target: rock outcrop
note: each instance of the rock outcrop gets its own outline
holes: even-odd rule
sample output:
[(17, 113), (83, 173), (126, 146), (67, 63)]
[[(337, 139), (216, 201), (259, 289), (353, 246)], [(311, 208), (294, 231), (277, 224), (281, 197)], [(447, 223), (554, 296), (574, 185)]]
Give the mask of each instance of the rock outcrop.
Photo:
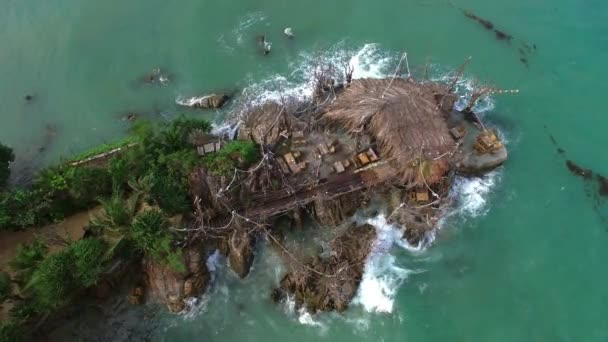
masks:
[(481, 175), (503, 164), (507, 160), (508, 156), (507, 150), (504, 146), (492, 153), (481, 154), (474, 152), (472, 152), (464, 156), (460, 162), (456, 165), (459, 173), (470, 175)]
[(245, 278), (249, 273), (254, 257), (253, 250), (254, 238), (244, 229), (235, 229), (232, 234), (229, 241), (229, 253), (228, 255), (231, 268), (240, 278)]
[(199, 97), (193, 97), (188, 99), (182, 100), (178, 100), (177, 103), (181, 105), (194, 108), (213, 109), (217, 109), (222, 107), (230, 98), (230, 96), (226, 94), (212, 94)]
[(418, 245), (425, 240), (429, 232), (433, 230), (433, 225), (428, 222), (429, 216), (435, 220), (433, 212), (427, 212), (434, 209), (430, 207), (420, 208), (412, 208), (408, 206), (407, 192), (399, 189), (393, 188), (388, 195), (388, 211), (390, 215), (388, 218), (389, 223), (394, 223), (402, 227), (403, 237), (410, 244), (414, 246)]
[(316, 257), (310, 262), (286, 274), (280, 283), (279, 287), (272, 292), (273, 300), (278, 301), (288, 296), (294, 296), (296, 307), (304, 307), (311, 313), (335, 310), (341, 312), (347, 309), (350, 302), (355, 295), (363, 274), (365, 261), (371, 250), (376, 235), (375, 230), (370, 224), (357, 227), (353, 226), (331, 242), (332, 255), (326, 258)]
[(186, 272), (182, 273), (171, 269), (168, 265), (160, 263), (149, 258), (145, 258), (143, 262), (143, 267), (146, 277), (145, 281), (146, 287), (146, 297), (148, 300), (166, 303), (170, 311), (176, 313), (182, 311), (185, 307), (185, 303), (186, 299), (199, 296), (205, 291), (210, 279), (209, 273), (202, 255), (200, 249), (192, 247), (183, 250), (184, 260), (184, 264), (186, 267)]

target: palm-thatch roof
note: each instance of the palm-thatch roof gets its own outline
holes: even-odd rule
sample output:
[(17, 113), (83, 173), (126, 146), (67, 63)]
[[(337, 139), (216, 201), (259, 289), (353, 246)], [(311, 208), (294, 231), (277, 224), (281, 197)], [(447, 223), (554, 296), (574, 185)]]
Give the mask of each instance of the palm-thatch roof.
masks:
[(286, 108), (280, 104), (273, 102), (267, 102), (260, 106), (252, 109), (252, 110), (245, 114), (243, 119), (244, 123), (243, 127), (254, 141), (259, 144), (266, 145), (276, 143), (279, 139), (281, 131), (290, 130), (292, 123), (292, 117), (287, 112)]
[(326, 122), (343, 127), (351, 134), (368, 134), (374, 139), (384, 159), (392, 160), (394, 165), (402, 172), (406, 181), (418, 182), (421, 177), (419, 171), (420, 159), (435, 165), (427, 166), (426, 182), (433, 183), (429, 178), (442, 177), (437, 172), (450, 168), (442, 164), (449, 163), (445, 159), (456, 146), (456, 142), (449, 131), (445, 115), (437, 104), (446, 98), (447, 87), (431, 83), (419, 83), (413, 80), (393, 79), (366, 79), (354, 80), (349, 87), (339, 94), (333, 103), (328, 106), (322, 117)]

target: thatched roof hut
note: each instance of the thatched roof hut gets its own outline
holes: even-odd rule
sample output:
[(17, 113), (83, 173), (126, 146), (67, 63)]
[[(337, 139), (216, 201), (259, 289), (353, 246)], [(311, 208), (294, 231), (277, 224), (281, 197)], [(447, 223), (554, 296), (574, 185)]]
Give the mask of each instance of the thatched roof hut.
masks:
[(276, 143), (280, 137), (280, 133), (285, 130), (291, 130), (293, 123), (293, 119), (291, 115), (289, 115), (286, 108), (280, 104), (273, 102), (268, 102), (258, 107), (254, 108), (246, 114), (243, 119), (244, 123), (242, 128), (248, 130), (249, 138), (251, 138), (258, 144), (267, 145)]
[[(386, 160), (391, 160), (393, 165), (402, 173), (405, 181), (419, 183), (423, 174), (427, 183), (433, 183), (441, 178), (449, 168), (448, 157), (458, 144), (450, 134), (446, 119), (446, 115), (437, 105), (442, 101), (453, 96), (444, 96), (448, 91), (447, 87), (431, 83), (419, 83), (413, 80), (393, 79), (366, 79), (354, 80), (351, 85), (338, 95), (334, 102), (328, 106), (322, 117), (330, 125), (334, 124), (344, 128), (351, 134), (367, 134), (375, 140), (381, 155)], [(451, 110), (452, 102), (447, 109)]]

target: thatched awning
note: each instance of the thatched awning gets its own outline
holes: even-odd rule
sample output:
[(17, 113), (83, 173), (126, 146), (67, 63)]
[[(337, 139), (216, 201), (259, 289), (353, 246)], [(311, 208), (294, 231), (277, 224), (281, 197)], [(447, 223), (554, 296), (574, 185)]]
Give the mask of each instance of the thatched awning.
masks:
[(251, 137), (256, 143), (264, 145), (276, 143), (279, 139), (280, 133), (284, 130), (290, 130), (292, 125), (292, 119), (283, 106), (277, 103), (272, 102), (268, 102), (253, 109), (244, 116), (244, 127), (250, 131)]
[[(415, 81), (397, 78), (393, 80), (389, 79), (366, 79), (354, 80), (350, 86), (343, 90), (326, 110), (322, 117), (330, 124), (336, 124), (344, 128), (351, 134), (366, 133), (375, 139), (382, 158), (393, 160), (398, 169), (402, 171), (407, 181), (416, 181), (417, 175), (413, 165), (417, 160), (438, 161), (455, 149), (457, 143), (451, 135), (444, 115), (437, 105), (447, 91), (447, 87), (431, 83), (422, 84)], [(444, 166), (432, 169), (444, 169)]]

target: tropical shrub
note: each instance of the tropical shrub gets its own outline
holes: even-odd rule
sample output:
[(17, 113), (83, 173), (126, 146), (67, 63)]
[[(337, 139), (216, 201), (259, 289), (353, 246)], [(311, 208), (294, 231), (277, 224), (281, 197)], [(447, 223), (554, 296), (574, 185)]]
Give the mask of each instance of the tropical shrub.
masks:
[(235, 168), (245, 168), (249, 166), (259, 159), (259, 154), (255, 144), (250, 141), (231, 141), (218, 152), (205, 156), (203, 160), (204, 164), (210, 172), (216, 175), (229, 175), (233, 173)]
[(51, 207), (51, 199), (49, 195), (40, 190), (35, 189), (27, 190), (18, 189), (11, 192), (0, 194), (0, 229), (15, 228), (21, 228), (37, 224), (43, 222)]
[(16, 342), (23, 341), (23, 332), (20, 326), (16, 322), (10, 321), (0, 322), (0, 342)]
[(30, 283), (30, 288), (33, 292), (33, 298), (35, 298), (39, 312), (47, 312), (64, 304), (70, 294), (78, 288), (78, 283), (73, 273), (74, 269), (74, 263), (73, 254), (64, 251), (50, 255), (41, 262), (33, 274)]
[(79, 205), (85, 207), (95, 203), (98, 198), (111, 194), (112, 188), (112, 182), (110, 174), (106, 170), (97, 168), (77, 167), (72, 167), (65, 173), (68, 180), (70, 194), (73, 199), (75, 205)]
[(110, 159), (108, 163), (107, 170), (110, 176), (112, 184), (112, 192), (115, 194), (121, 194), (128, 188), (127, 184), (131, 176), (131, 171), (129, 168), (129, 164), (127, 159), (123, 157), (115, 157)]
[(132, 226), (132, 231), (131, 236), (136, 245), (148, 255), (154, 259), (167, 264), (175, 271), (184, 273), (185, 269), (182, 256), (180, 251), (175, 251), (172, 247), (172, 243), (173, 239), (171, 234), (168, 229), (168, 223), (162, 212), (155, 210), (151, 210), (141, 213), (136, 217)]
[(105, 253), (107, 250), (107, 244), (102, 240), (94, 238), (87, 239), (84, 239), (70, 245), (65, 253), (71, 253), (74, 263), (74, 267), (73, 274), (80, 286), (87, 287), (94, 285), (97, 281), (103, 270), (103, 262)]
[(152, 175), (152, 180), (151, 197), (163, 211), (170, 215), (174, 215), (188, 211), (191, 207), (188, 190), (184, 182), (180, 179), (170, 175), (166, 172), (160, 171), (155, 171)]
[(49, 249), (42, 239), (36, 238), (31, 243), (18, 245), (16, 255), (9, 263), (10, 266), (16, 274), (17, 281), (21, 283), (26, 283), (30, 281), (31, 276), (38, 266), (43, 260)]
[(4, 188), (6, 185), (10, 175), (10, 164), (14, 161), (15, 157), (12, 149), (7, 146), (0, 144), (0, 189)]
[(40, 312), (47, 312), (60, 306), (66, 302), (75, 291), (93, 285), (98, 279), (102, 271), (104, 256), (108, 246), (99, 239), (91, 238), (81, 240), (69, 245), (65, 250), (50, 255), (40, 263), (33, 274), (28, 287), (33, 292), (31, 297), (34, 301), (36, 310)]
[(130, 202), (130, 201), (119, 196), (114, 195), (109, 199), (100, 199), (103, 209), (99, 216), (91, 220), (91, 225), (104, 229), (108, 229), (114, 231), (123, 231), (130, 226), (136, 209), (135, 204)]
[(9, 296), (11, 292), (11, 280), (9, 274), (5, 272), (0, 271), (0, 302), (1, 302)]

